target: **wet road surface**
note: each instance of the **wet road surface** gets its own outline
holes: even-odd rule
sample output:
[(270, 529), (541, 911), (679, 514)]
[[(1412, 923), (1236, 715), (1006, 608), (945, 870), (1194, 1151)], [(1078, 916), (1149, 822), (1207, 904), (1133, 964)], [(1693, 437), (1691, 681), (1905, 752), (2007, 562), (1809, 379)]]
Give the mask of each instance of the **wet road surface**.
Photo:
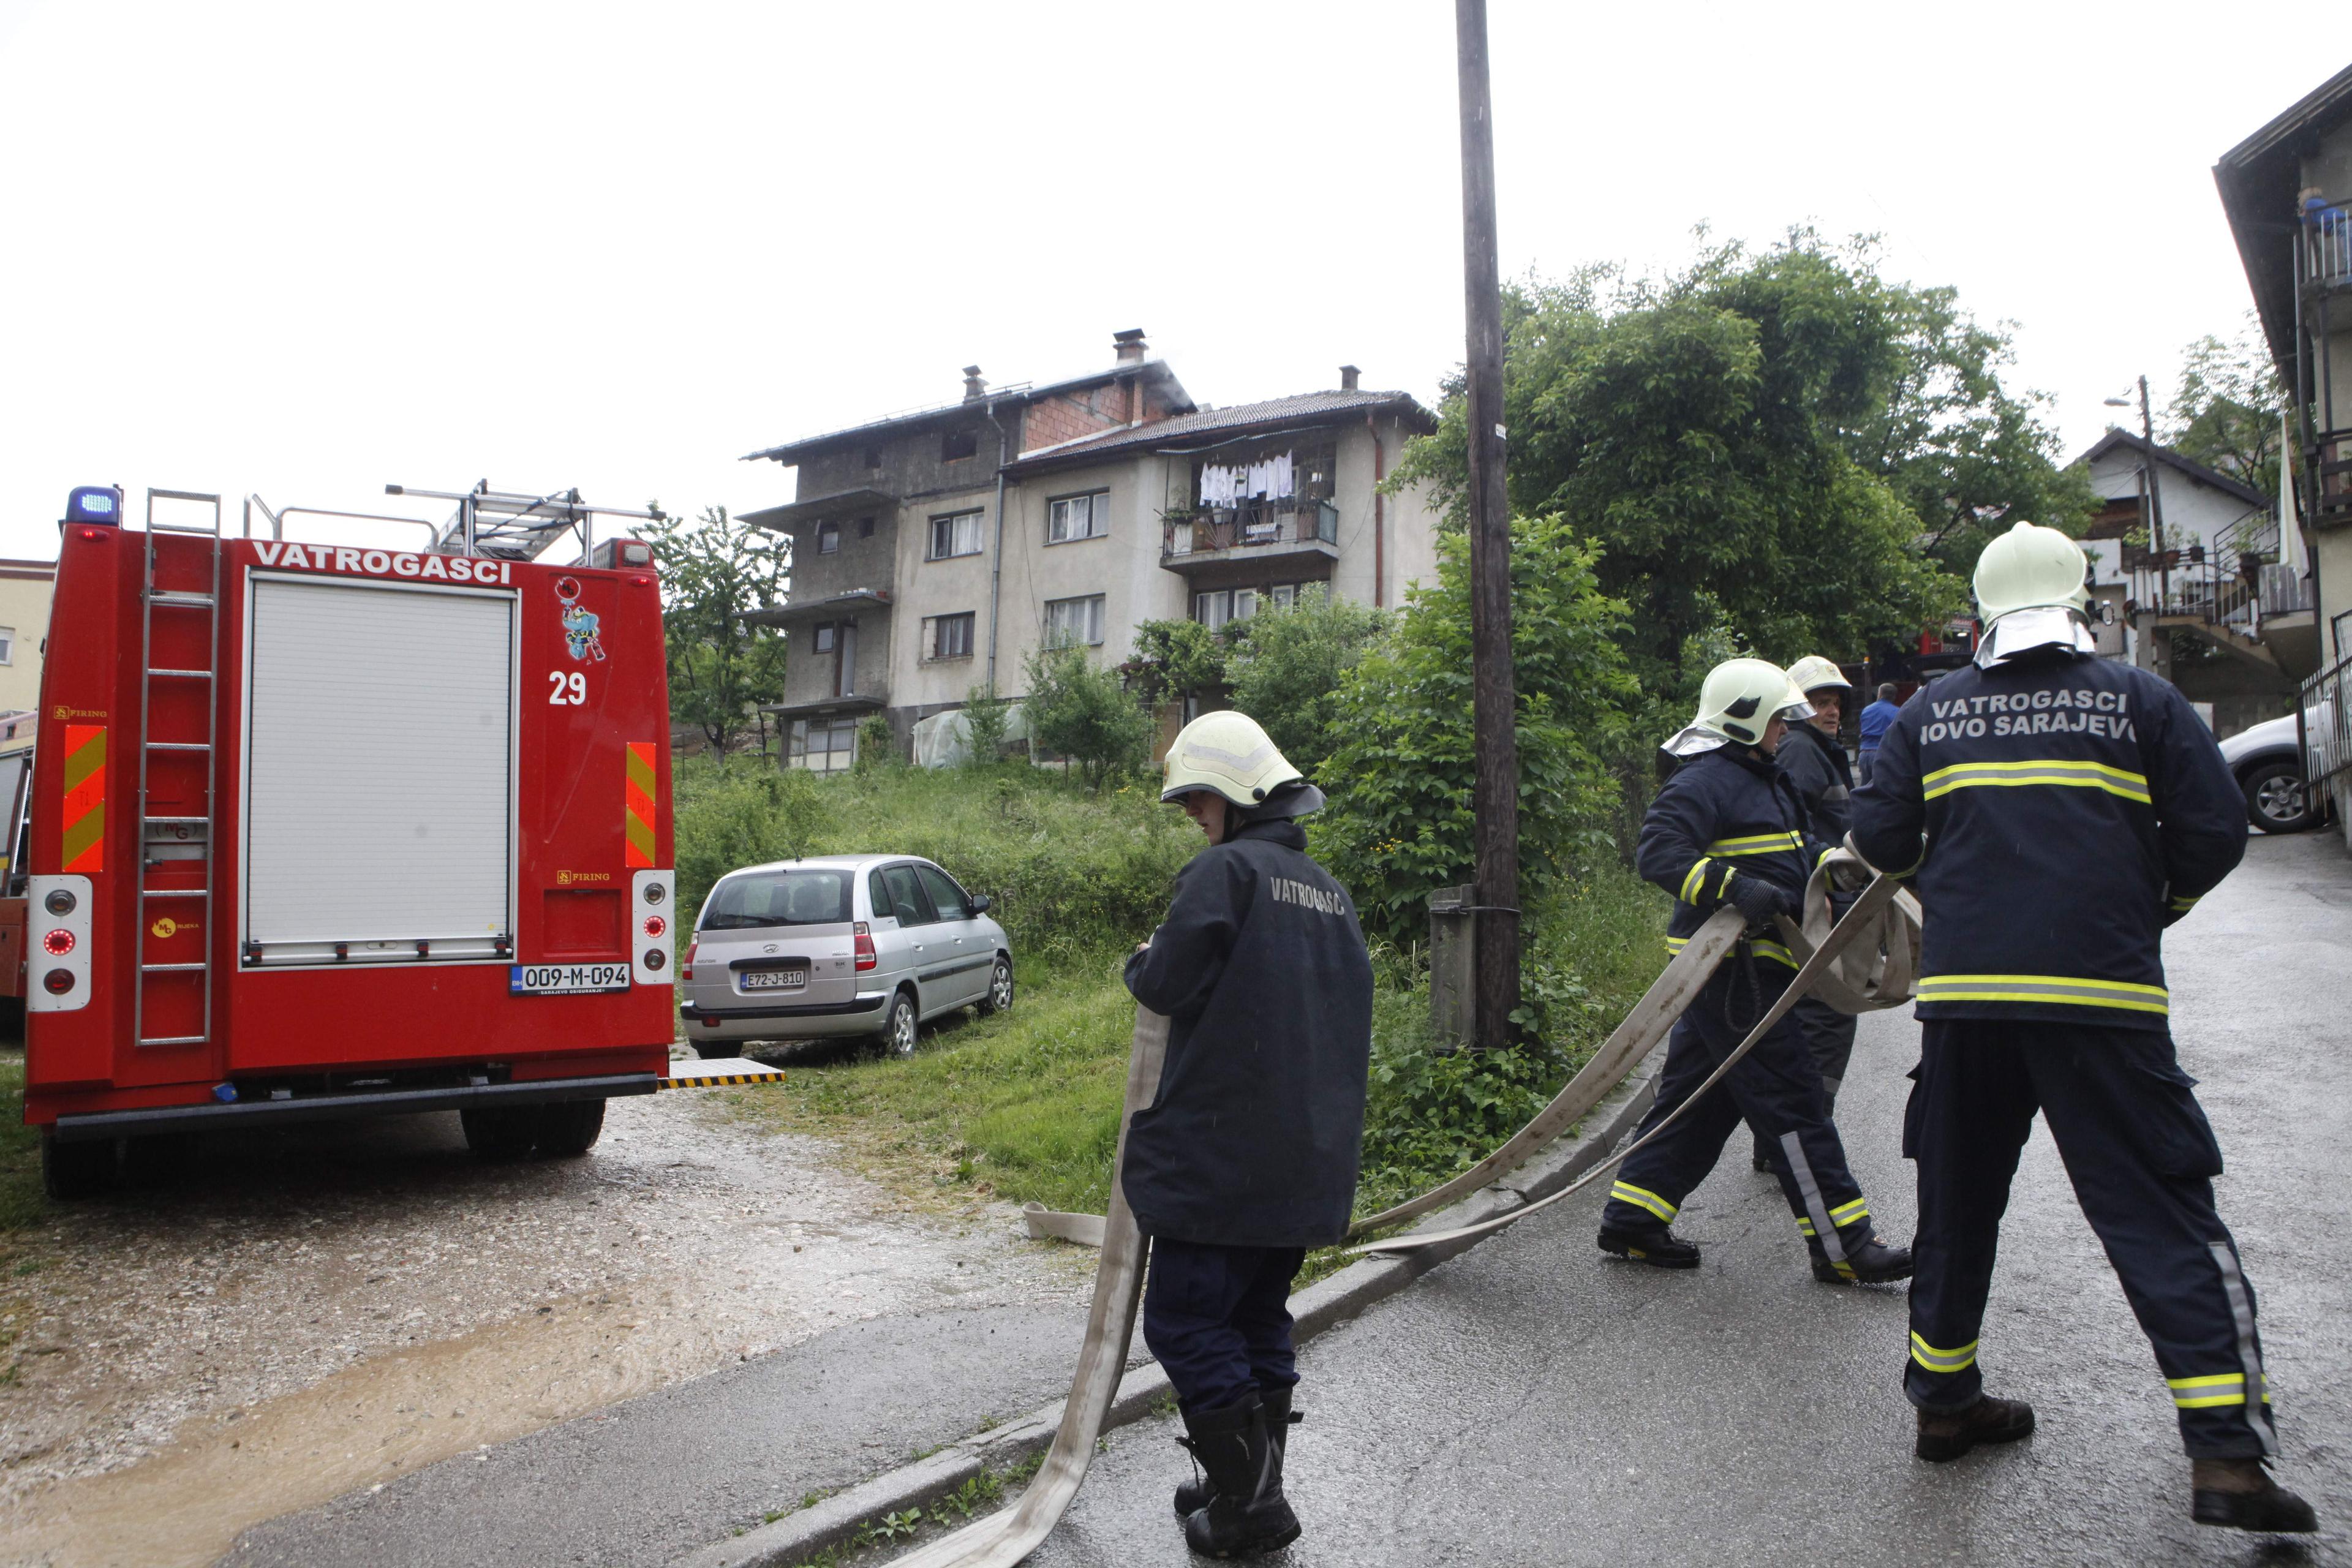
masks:
[[(2041, 1427), (2030, 1441), (1934, 1467), (1911, 1457), (1912, 1415), (1899, 1389), (1907, 1324), (1902, 1289), (1817, 1285), (1771, 1178), (1750, 1173), (1739, 1141), (1676, 1223), (1707, 1249), (1700, 1270), (1673, 1274), (1603, 1259), (1591, 1246), (1605, 1183), (1503, 1234), (1305, 1350), (1287, 1489), (1307, 1535), (1269, 1563), (1360, 1568), (1381, 1564), (2261, 1563), (2352, 1562), (2352, 861), (2333, 834), (2255, 838), (2244, 866), (2169, 936), (2176, 1038), (2228, 1158), (2219, 1198), (2256, 1286), (2284, 1455), (2280, 1475), (2319, 1508), (2325, 1532), (2298, 1545), (2190, 1524), (2185, 1462), (2161, 1376), (2038, 1123), (2014, 1186), (1981, 1353), (1990, 1389), (2032, 1401)], [(1167, 1498), (1190, 1469), (1165, 1419), (1115, 1433), (1062, 1529), (1030, 1562), (1041, 1568), (1141, 1568), (1190, 1563)], [(1838, 1115), (1855, 1169), (1885, 1233), (1907, 1239), (1916, 1212), (1911, 1167), (1899, 1157), (1900, 1120), (1918, 1031), (1907, 1010), (1865, 1016)]]

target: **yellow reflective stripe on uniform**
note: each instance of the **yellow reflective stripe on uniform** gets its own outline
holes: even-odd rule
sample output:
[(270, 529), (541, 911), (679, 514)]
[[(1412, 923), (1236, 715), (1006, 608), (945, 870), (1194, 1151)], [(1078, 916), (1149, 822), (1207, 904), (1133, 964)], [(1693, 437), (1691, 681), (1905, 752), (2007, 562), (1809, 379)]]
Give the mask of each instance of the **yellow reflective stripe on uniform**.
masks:
[(1743, 856), (1775, 853), (1791, 850), (1802, 851), (1802, 837), (1793, 830), (1776, 833), (1745, 836), (1715, 841), (1706, 847), (1706, 854), (1713, 856)]
[(1858, 1198), (1831, 1210), (1832, 1223), (1842, 1227), (1851, 1225), (1870, 1215), (1864, 1199)]
[(1919, 977), (1916, 998), (1922, 1003), (1975, 1001), (2046, 1003), (2100, 1006), (2168, 1016), (2168, 994), (2164, 987), (2084, 978), (2044, 975), (1955, 974)]
[(1794, 968), (1801, 968), (1801, 963), (1783, 944), (1768, 940), (1750, 939), (1749, 947), (1759, 956), (1770, 958)]
[(1715, 890), (1716, 897), (1720, 900), (1727, 896), (1729, 883), (1736, 868), (1727, 864), (1722, 868), (1722, 872)]
[(2001, 786), (2050, 785), (2097, 788), (2140, 804), (2152, 804), (2146, 775), (2088, 761), (2060, 759), (2043, 759), (2032, 761), (1965, 763), (1949, 765), (1928, 773), (1923, 779), (1923, 799), (1933, 799), (1958, 788), (1983, 785)]
[(1915, 1331), (1910, 1334), (1912, 1358), (1928, 1371), (1949, 1373), (1959, 1372), (1974, 1363), (1980, 1341), (1972, 1341), (1963, 1346), (1948, 1350), (1931, 1346)]
[(2175, 897), (2170, 900), (2170, 908), (2175, 912), (2186, 912), (2200, 901), (2201, 895), (2195, 897)]
[[(2188, 1409), (2242, 1405), (2245, 1403), (2244, 1375), (2242, 1372), (2166, 1380), (2177, 1407)], [(2266, 1374), (2263, 1380), (2263, 1403), (2270, 1403)]]
[(1679, 900), (1684, 902), (1692, 902), (1698, 889), (1703, 882), (1705, 872), (1708, 862), (1706, 858), (1702, 858), (1694, 863), (1683, 882), (1678, 893)]
[(1671, 1223), (1678, 1212), (1677, 1205), (1654, 1193), (1621, 1180), (1612, 1184), (1612, 1197), (1646, 1211), (1664, 1222)]
[(1686, 937), (1667, 936), (1664, 941), (1667, 951), (1671, 953), (1678, 953), (1686, 946), (1690, 939)]

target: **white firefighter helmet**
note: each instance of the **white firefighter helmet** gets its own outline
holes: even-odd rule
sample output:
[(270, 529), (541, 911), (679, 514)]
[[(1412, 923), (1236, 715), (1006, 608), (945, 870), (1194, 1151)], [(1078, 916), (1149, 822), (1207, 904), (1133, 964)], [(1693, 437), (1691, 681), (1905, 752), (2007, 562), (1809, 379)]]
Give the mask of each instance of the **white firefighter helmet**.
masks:
[(1801, 692), (1809, 693), (1825, 689), (1852, 689), (1852, 684), (1844, 679), (1838, 666), (1826, 657), (1816, 655), (1801, 658), (1789, 668), (1788, 674), (1792, 684)]
[(1760, 744), (1769, 721), (1777, 715), (1793, 721), (1811, 716), (1803, 691), (1780, 667), (1759, 658), (1735, 658), (1718, 665), (1706, 677), (1691, 730), (1744, 745)]
[(1167, 756), (1161, 801), (1172, 802), (1192, 792), (1207, 790), (1248, 811), (1264, 805), (1279, 788), (1303, 780), (1300, 772), (1287, 762), (1261, 726), (1250, 717), (1233, 710), (1202, 714), (1181, 730)]
[(2057, 530), (2021, 521), (1989, 543), (1981, 552), (1974, 573), (1974, 589), (1982, 619), (1989, 627), (2009, 614), (2029, 609), (2070, 609), (2084, 613), (2088, 603), (2086, 556), (2074, 540)]

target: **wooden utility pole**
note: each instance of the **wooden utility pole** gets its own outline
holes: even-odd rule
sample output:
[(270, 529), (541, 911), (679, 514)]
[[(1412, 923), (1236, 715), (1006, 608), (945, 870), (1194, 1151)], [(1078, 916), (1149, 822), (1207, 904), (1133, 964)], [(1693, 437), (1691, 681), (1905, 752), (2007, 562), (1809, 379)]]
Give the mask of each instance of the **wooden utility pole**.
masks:
[(1486, 0), (1456, 0), (1467, 337), (1468, 484), (1475, 763), (1475, 1042), (1479, 1048), (1506, 1047), (1514, 1038), (1509, 1015), (1520, 999), (1517, 795), (1517, 781), (1509, 537), (1503, 419), (1503, 354)]

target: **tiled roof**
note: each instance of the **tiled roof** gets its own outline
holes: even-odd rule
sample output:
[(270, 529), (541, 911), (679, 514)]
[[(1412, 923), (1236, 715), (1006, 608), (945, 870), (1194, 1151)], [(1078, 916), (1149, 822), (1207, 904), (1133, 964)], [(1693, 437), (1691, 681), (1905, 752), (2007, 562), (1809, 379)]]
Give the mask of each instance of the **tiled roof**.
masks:
[(1296, 424), (1326, 423), (1337, 416), (1394, 408), (1407, 423), (1425, 433), (1437, 427), (1435, 417), (1407, 392), (1370, 390), (1347, 391), (1331, 390), (1301, 394), (1255, 403), (1200, 411), (1108, 432), (1024, 454), (1008, 466), (1009, 470), (1134, 447), (1196, 445), (1220, 436), (1234, 436)]

